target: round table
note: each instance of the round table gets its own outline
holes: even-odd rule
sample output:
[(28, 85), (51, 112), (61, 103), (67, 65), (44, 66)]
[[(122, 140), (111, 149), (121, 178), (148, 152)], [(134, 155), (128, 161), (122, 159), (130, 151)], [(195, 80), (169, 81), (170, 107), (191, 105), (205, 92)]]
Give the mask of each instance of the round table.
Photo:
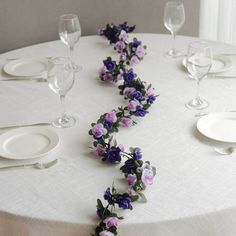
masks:
[[(187, 109), (184, 104), (195, 96), (196, 81), (189, 79), (182, 65), (182, 58), (174, 59), (167, 58), (163, 55), (172, 45), (171, 35), (147, 34), (131, 34), (130, 39), (135, 36), (147, 46), (147, 54), (142, 62), (133, 69), (142, 80), (152, 83), (160, 97), (150, 109), (150, 113), (143, 119), (137, 119), (138, 124), (128, 129), (122, 129), (115, 137), (119, 143), (123, 143), (127, 147), (140, 147), (143, 152), (143, 160), (149, 160), (158, 169), (154, 184), (145, 191), (148, 203), (134, 203), (134, 209), (118, 212), (125, 217), (118, 229), (119, 235), (126, 236), (134, 235), (139, 236), (225, 236), (236, 235), (236, 160), (235, 156), (222, 157), (214, 152), (213, 146), (226, 145), (206, 138), (197, 131), (196, 123), (199, 118), (195, 117), (196, 111)], [(98, 77), (98, 71), (107, 56), (118, 57), (112, 46), (103, 38), (99, 36), (81, 37), (73, 56), (84, 69), (77, 74), (75, 85), (66, 97), (66, 105), (68, 112), (78, 118), (78, 123), (75, 127), (66, 129), (53, 129), (59, 134), (60, 144), (56, 151), (42, 158), (43, 162), (58, 157), (59, 163), (50, 169), (38, 170), (31, 168), (0, 171), (0, 235), (59, 236), (87, 236), (95, 227), (98, 222), (96, 215), (96, 198), (103, 198), (104, 191), (114, 183), (119, 189), (123, 188), (123, 177), (118, 165), (114, 167), (104, 164), (90, 153), (91, 138), (88, 134), (90, 124), (98, 119), (100, 115), (126, 103), (117, 89), (117, 85), (101, 82)], [(0, 81), (0, 95), (1, 107), (0, 126), (36, 122), (50, 121), (59, 115), (61, 107), (58, 96), (51, 91), (46, 83), (27, 81)], [(207, 78), (201, 82), (201, 95), (209, 101), (210, 105), (206, 112), (236, 110), (236, 79), (225, 79)], [(64, 56), (68, 53), (66, 48), (59, 40), (16, 50), (0, 55), (0, 65), (4, 65), (12, 58), (29, 57), (47, 57)], [(214, 53), (236, 53), (236, 46), (210, 42)], [(197, 38), (177, 36), (176, 47), (185, 53), (189, 43)], [(0, 166), (12, 164), (12, 161), (1, 158)], [(2, 72), (0, 80), (7, 76)]]

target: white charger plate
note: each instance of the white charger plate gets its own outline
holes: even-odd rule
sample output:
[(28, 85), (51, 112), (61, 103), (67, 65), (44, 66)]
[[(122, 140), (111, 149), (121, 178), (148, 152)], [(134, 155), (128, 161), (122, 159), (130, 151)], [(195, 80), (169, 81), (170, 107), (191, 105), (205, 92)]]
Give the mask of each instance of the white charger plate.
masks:
[[(233, 65), (231, 60), (230, 58), (225, 56), (221, 54), (216, 54), (218, 55), (213, 55), (212, 64), (212, 66), (209, 72), (209, 74), (212, 74), (219, 73), (227, 71), (231, 69)], [(187, 59), (185, 56), (182, 62), (182, 63), (185, 68), (187, 67)]]
[(234, 143), (236, 142), (236, 112), (219, 112), (217, 113), (212, 113), (204, 116), (198, 120), (197, 124), (197, 128), (199, 131), (201, 133), (207, 137), (218, 141)]
[(52, 130), (44, 128), (38, 127), (24, 127), (20, 128), (14, 129), (0, 135), (0, 156), (9, 159), (16, 159), (20, 160), (25, 159), (31, 159), (40, 157), (45, 155), (55, 149), (59, 142), (59, 138), (57, 134)]
[(27, 77), (40, 76), (47, 72), (47, 70), (48, 60), (45, 58), (22, 58), (20, 59), (14, 60), (6, 64), (3, 68), (3, 69), (7, 74), (18, 77)]

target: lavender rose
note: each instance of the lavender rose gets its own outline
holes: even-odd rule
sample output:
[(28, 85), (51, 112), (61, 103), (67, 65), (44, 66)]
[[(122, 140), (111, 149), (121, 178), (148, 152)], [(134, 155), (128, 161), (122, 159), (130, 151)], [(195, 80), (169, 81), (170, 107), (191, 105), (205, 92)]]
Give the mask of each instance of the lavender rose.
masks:
[(132, 119), (128, 118), (122, 118), (120, 122), (120, 125), (124, 127), (130, 127), (134, 124), (133, 123)]
[(136, 183), (137, 179), (137, 178), (136, 174), (129, 174), (127, 177), (127, 181), (128, 185), (134, 185)]
[(115, 226), (113, 227), (118, 227), (118, 219), (115, 217), (110, 217), (106, 218), (103, 222), (106, 224), (106, 228), (109, 228)]
[(136, 111), (137, 106), (140, 104), (137, 100), (133, 100), (131, 101), (130, 101), (128, 105), (128, 109), (131, 111)]
[(114, 234), (112, 232), (105, 230), (101, 232), (100, 231), (99, 236), (114, 236)]
[(140, 58), (142, 58), (145, 54), (145, 50), (143, 46), (141, 45), (139, 45), (136, 50), (135, 54)]
[(94, 126), (93, 126), (92, 130), (92, 134), (93, 134), (95, 138), (101, 138), (102, 136), (107, 134), (107, 129), (104, 128), (103, 124), (99, 123), (97, 124)]
[(130, 60), (130, 65), (133, 66), (137, 65), (139, 62), (139, 60), (137, 56), (132, 56)]
[(143, 170), (141, 179), (142, 181), (145, 185), (149, 185), (153, 184), (154, 176), (154, 174), (152, 170), (147, 168), (144, 168)]
[(108, 112), (105, 117), (106, 120), (110, 122), (115, 123), (117, 121), (117, 117), (115, 112), (113, 110), (112, 112)]
[(100, 144), (98, 144), (95, 148), (94, 146), (92, 152), (97, 156), (104, 156), (105, 152), (105, 148)]
[(122, 41), (126, 41), (128, 37), (128, 34), (123, 30), (121, 30), (119, 37), (120, 40)]

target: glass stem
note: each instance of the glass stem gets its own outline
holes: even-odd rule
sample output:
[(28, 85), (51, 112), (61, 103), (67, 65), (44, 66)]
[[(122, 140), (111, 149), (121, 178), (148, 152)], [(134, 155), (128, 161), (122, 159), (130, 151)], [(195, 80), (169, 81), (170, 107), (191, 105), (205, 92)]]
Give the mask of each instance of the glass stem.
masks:
[(173, 37), (172, 50), (173, 54), (177, 53), (176, 52), (175, 47), (175, 44), (176, 32), (174, 32), (172, 33)]
[(61, 106), (62, 108), (61, 120), (64, 121), (66, 120), (66, 116), (65, 101), (65, 95), (60, 95)]
[(198, 78), (197, 82), (197, 86), (196, 95), (196, 99), (200, 98), (199, 97), (200, 85), (200, 80)]
[(69, 48), (69, 57), (72, 63), (73, 63), (72, 57), (74, 48), (75, 47), (71, 46)]

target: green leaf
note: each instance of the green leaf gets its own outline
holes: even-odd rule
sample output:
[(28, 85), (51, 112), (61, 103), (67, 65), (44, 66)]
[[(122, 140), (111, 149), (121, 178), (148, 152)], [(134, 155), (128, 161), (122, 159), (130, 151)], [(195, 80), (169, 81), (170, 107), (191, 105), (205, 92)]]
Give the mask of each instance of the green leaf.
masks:
[(138, 192), (138, 194), (141, 198), (144, 203), (148, 202), (147, 201), (146, 197), (145, 196), (142, 192)]
[(104, 209), (104, 207), (100, 199), (97, 199), (97, 209), (102, 209), (100, 210)]

